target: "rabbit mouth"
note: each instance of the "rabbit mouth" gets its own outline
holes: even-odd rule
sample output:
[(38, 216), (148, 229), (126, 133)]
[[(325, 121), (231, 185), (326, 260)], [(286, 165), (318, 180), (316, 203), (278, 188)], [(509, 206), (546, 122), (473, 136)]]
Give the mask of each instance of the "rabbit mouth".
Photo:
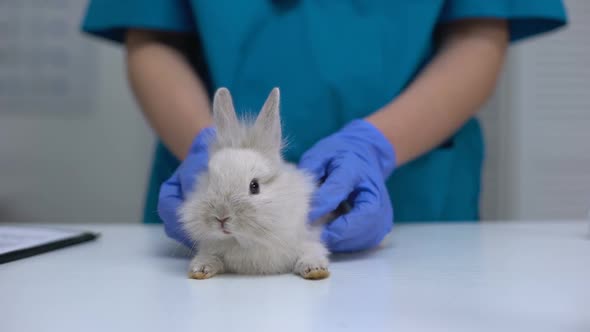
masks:
[(222, 232), (223, 233), (228, 235), (232, 234), (231, 231), (226, 228), (225, 225), (220, 225), (220, 229)]

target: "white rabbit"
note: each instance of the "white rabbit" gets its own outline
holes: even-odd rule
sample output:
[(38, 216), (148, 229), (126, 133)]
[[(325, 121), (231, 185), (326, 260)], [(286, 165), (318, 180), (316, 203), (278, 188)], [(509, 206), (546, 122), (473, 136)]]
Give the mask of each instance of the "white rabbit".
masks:
[(210, 145), (208, 169), (197, 178), (195, 188), (181, 207), (179, 213), (184, 229), (198, 245), (198, 254), (191, 260), (189, 276), (196, 279), (205, 279), (224, 272), (247, 274), (275, 274), (293, 272), (307, 279), (322, 279), (328, 277), (328, 251), (319, 240), (319, 230), (308, 225), (307, 220), (310, 199), (314, 186), (312, 178), (284, 161), (281, 156), (282, 142), (281, 125), (279, 111), (280, 94), (278, 88), (273, 89), (255, 121), (238, 121), (229, 91), (223, 87), (214, 94), (213, 113), (217, 134), (215, 141)]

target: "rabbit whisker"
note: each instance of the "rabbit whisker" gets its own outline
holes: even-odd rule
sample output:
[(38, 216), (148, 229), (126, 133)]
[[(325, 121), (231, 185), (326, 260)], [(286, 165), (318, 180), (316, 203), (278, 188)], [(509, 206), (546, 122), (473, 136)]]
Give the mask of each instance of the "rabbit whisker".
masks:
[(255, 221), (253, 221), (247, 225), (249, 226), (249, 227), (260, 232), (265, 236), (273, 240), (279, 245), (283, 247), (284, 249), (288, 248), (288, 246), (286, 242), (271, 231), (271, 230), (260, 224)]

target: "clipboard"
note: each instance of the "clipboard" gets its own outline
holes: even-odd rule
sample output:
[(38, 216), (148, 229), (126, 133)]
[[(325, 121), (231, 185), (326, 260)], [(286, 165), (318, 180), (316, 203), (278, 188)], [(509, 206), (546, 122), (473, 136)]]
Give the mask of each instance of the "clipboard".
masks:
[(0, 225), (0, 264), (6, 263), (53, 251), (97, 239), (100, 234), (92, 232), (71, 230), (57, 228), (25, 226), (8, 226)]

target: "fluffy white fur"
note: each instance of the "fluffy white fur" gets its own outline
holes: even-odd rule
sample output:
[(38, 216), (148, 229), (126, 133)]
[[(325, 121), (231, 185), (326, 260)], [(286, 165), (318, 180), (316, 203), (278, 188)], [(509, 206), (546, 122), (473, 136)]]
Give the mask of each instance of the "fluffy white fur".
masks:
[[(280, 99), (278, 88), (273, 89), (254, 123), (238, 121), (229, 91), (222, 87), (215, 95), (213, 108), (214, 120), (217, 131), (216, 141), (211, 146), (208, 170), (197, 178), (196, 189), (188, 198), (180, 210), (180, 218), (184, 228), (198, 245), (198, 253), (190, 263), (190, 276), (199, 279), (208, 278), (218, 273), (229, 272), (245, 274), (272, 274), (293, 272), (311, 279), (328, 277), (328, 252), (319, 239), (319, 230), (308, 227), (307, 219), (310, 197), (314, 187), (311, 178), (283, 160), (281, 156), (282, 141), (279, 108)], [(260, 194), (250, 194), (250, 183), (254, 178), (259, 182)], [(217, 219), (228, 218), (223, 224)]]

